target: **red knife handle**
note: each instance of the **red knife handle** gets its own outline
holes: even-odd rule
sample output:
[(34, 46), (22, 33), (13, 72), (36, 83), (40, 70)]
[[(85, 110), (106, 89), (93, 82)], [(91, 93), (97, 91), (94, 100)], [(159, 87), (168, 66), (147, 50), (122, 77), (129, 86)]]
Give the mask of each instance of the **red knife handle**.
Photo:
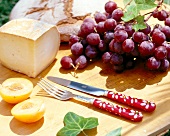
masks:
[(118, 115), (127, 119), (131, 120), (135, 122), (137, 122), (141, 121), (143, 117), (142, 113), (128, 108), (124, 108), (120, 106), (116, 105), (114, 105), (114, 106), (107, 102), (102, 102), (101, 100), (95, 99), (94, 98), (93, 104), (94, 106), (103, 110), (107, 111), (116, 115)]
[(106, 95), (108, 98), (121, 103), (126, 104), (133, 107), (149, 112), (151, 112), (155, 110), (156, 106), (156, 104), (152, 102), (149, 102), (149, 101), (136, 98), (135, 98), (128, 96), (118, 93), (114, 93), (113, 91), (108, 91), (107, 95)]

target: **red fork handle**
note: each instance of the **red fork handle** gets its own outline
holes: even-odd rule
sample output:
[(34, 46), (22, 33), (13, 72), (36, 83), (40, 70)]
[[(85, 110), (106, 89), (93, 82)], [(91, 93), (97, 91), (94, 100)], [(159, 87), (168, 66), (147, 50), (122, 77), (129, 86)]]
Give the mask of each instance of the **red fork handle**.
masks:
[(93, 104), (94, 106), (101, 109), (109, 112), (113, 114), (118, 115), (127, 119), (131, 120), (135, 122), (137, 122), (141, 121), (143, 117), (142, 113), (131, 109), (122, 107), (117, 105), (111, 105), (110, 103), (106, 102), (102, 102), (101, 100), (95, 99), (94, 98)]
[(114, 91), (108, 91), (106, 95), (106, 97), (110, 99), (124, 104), (140, 109), (145, 111), (150, 112), (154, 111), (156, 107), (156, 104), (152, 102), (150, 102), (146, 100), (135, 98), (128, 96), (127, 96), (123, 94), (117, 93), (112, 92)]

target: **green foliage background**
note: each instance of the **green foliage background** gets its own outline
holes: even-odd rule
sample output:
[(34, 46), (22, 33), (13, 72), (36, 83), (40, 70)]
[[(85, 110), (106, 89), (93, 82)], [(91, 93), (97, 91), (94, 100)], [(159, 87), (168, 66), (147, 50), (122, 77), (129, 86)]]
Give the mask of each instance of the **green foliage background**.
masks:
[(0, 0), (0, 26), (7, 22), (9, 20), (9, 16), (12, 9), (16, 3), (17, 2), (19, 1), (17, 0)]

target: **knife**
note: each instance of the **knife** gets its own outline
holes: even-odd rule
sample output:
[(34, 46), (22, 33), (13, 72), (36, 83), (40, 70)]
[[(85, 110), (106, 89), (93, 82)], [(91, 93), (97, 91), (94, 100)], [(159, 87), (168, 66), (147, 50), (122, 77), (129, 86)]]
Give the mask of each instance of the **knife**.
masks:
[(156, 108), (156, 104), (153, 102), (152, 102), (145, 100), (124, 95), (125, 94), (117, 93), (112, 91), (106, 90), (91, 86), (81, 83), (65, 79), (57, 77), (49, 76), (48, 75), (47, 79), (58, 84), (65, 86), (69, 88), (73, 89), (93, 95), (98, 96), (104, 96), (108, 98), (117, 102), (118, 102), (134, 107), (145, 111), (150, 112), (154, 111)]

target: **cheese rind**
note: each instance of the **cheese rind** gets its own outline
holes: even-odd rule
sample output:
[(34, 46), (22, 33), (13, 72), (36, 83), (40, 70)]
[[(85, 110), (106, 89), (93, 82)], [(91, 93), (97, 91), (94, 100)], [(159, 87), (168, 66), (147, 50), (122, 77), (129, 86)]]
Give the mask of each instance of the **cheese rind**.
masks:
[(4, 25), (0, 28), (0, 58), (1, 64), (12, 70), (25, 74), (30, 77), (34, 77), (34, 78), (39, 74), (53, 62), (56, 56), (59, 49), (60, 43), (60, 35), (56, 26), (35, 20), (29, 19), (17, 19), (9, 22)]

